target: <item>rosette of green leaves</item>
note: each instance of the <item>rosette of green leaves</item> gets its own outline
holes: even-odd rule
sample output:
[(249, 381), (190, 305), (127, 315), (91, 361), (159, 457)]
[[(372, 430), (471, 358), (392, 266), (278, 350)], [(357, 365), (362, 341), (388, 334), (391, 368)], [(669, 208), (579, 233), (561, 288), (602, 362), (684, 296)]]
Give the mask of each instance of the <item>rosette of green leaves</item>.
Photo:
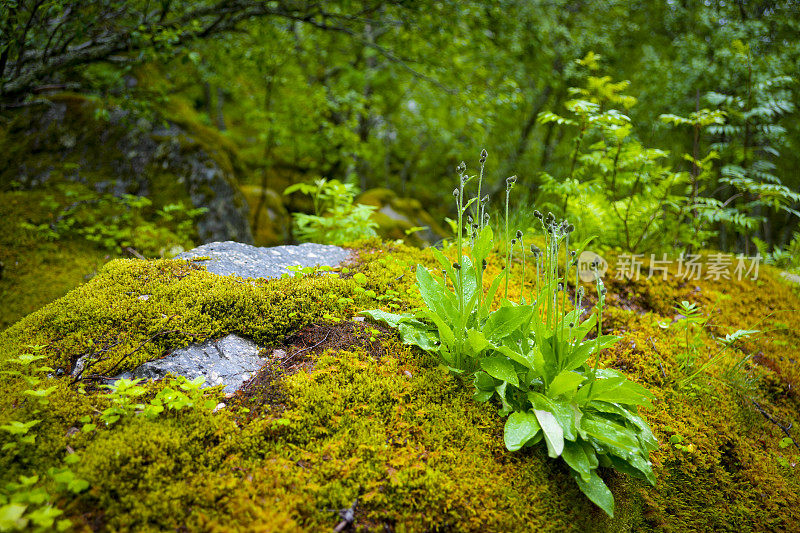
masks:
[[(599, 352), (617, 342), (620, 337), (602, 334), (601, 322), (605, 289), (598, 279), (598, 306), (587, 319), (581, 320), (583, 313), (577, 295), (571, 311), (564, 287), (574, 259), (586, 243), (574, 254), (564, 253), (563, 269), (558, 265), (563, 239), (565, 252), (569, 244), (567, 223), (556, 224), (553, 217), (542, 221), (546, 230), (546, 251), (537, 266), (536, 288), (529, 303), (504, 300), (498, 309), (490, 309), (500, 282), (507, 277), (507, 269), (500, 273), (483, 293), (483, 266), (495, 243), (490, 226), (480, 227), (470, 255), (463, 255), (460, 234), (457, 239), (457, 264), (434, 248), (433, 254), (442, 267), (441, 276), (418, 264), (416, 285), (427, 307), (413, 314), (395, 314), (373, 309), (362, 313), (398, 329), (404, 342), (437, 354), (453, 372), (472, 377), (477, 402), (499, 401), (501, 416), (508, 416), (504, 433), (505, 446), (512, 452), (544, 442), (551, 457), (564, 459), (581, 491), (604, 511), (613, 517), (614, 497), (596, 471), (600, 466), (612, 467), (654, 484), (649, 454), (658, 444), (645, 420), (638, 415), (638, 406), (649, 404), (653, 394), (615, 370), (598, 368)], [(462, 215), (472, 202), (462, 207), (463, 191), (457, 188), (460, 228)], [(586, 340), (587, 335), (596, 328), (596, 338)]]

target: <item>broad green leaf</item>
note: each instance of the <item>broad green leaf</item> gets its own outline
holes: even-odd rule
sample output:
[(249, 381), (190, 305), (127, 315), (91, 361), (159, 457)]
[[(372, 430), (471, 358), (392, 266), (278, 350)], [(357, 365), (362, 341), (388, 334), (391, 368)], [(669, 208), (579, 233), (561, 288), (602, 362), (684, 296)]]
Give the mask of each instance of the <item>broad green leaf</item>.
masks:
[(22, 435), (26, 434), (29, 430), (31, 428), (42, 421), (40, 420), (32, 420), (27, 422), (12, 421), (6, 425), (0, 425), (0, 429), (12, 434), (13, 435)]
[(596, 443), (608, 449), (616, 455), (623, 457), (633, 454), (640, 453), (640, 448), (638, 439), (633, 431), (612, 421), (602, 417), (600, 414), (592, 413), (585, 413), (581, 420), (581, 429)]
[(463, 291), (465, 306), (465, 315), (468, 316), (477, 299), (477, 285), (475, 268), (468, 256), (463, 256), (462, 259), (463, 285)]
[(565, 360), (563, 370), (573, 370), (583, 365), (592, 356), (598, 351), (606, 348), (614, 344), (622, 338), (614, 335), (602, 335), (599, 339), (588, 340), (574, 347)]
[(504, 305), (490, 314), (487, 319), (483, 331), (485, 336), (490, 339), (495, 341), (499, 341), (513, 332), (529, 320), (533, 309), (529, 306), (518, 306)]
[(583, 481), (589, 482), (592, 470), (597, 467), (597, 460), (594, 450), (589, 446), (585, 446), (580, 442), (576, 442), (566, 441), (562, 455), (564, 460), (573, 470), (579, 474)]
[[(598, 392), (592, 391), (591, 400), (600, 400), (608, 402), (631, 405), (650, 405), (650, 403), (655, 397), (651, 392), (641, 385), (632, 381), (625, 379), (620, 385), (609, 390), (602, 390)], [(599, 382), (595, 382), (595, 388), (598, 388)], [(601, 380), (605, 382), (611, 380)]]
[(551, 398), (555, 398), (561, 395), (565, 395), (567, 398), (571, 398), (574, 394), (579, 384), (584, 381), (585, 376), (572, 371), (563, 371), (554, 377), (547, 390), (547, 395)]
[(476, 354), (482, 353), (481, 352), (492, 345), (486, 338), (480, 330), (472, 329), (467, 330), (467, 340)]
[(506, 346), (496, 346), (495, 349), (512, 360), (532, 370), (534, 369), (534, 362), (524, 355), (520, 353), (516, 350), (510, 347)]
[(533, 351), (535, 355), (534, 360), (535, 368), (541, 373), (547, 386), (551, 383), (554, 378), (559, 372), (556, 356), (552, 346), (553, 338), (549, 337), (537, 336), (537, 349)]
[(27, 514), (27, 516), (33, 523), (43, 528), (51, 528), (56, 518), (64, 513), (59, 509), (50, 505), (46, 505)]
[(658, 443), (649, 426), (645, 420), (633, 411), (617, 404), (607, 402), (593, 401), (587, 404), (592, 408), (602, 412), (617, 414), (634, 425), (638, 430), (637, 436), (644, 450), (648, 451), (652, 451), (658, 448)]
[(483, 403), (491, 399), (494, 394), (494, 390), (489, 391), (481, 390), (477, 390), (473, 395), (474, 400), (479, 403)]
[(369, 310), (361, 311), (359, 314), (367, 316), (376, 322), (381, 322), (387, 324), (389, 327), (396, 328), (403, 322), (413, 319), (413, 315), (401, 314), (395, 314), (375, 309), (377, 310)]
[(621, 386), (627, 378), (623, 377), (600, 378), (592, 380), (591, 374), (585, 383), (576, 393), (574, 398), (576, 402), (580, 403), (592, 400), (599, 395), (608, 393)]
[(487, 357), (480, 360), (480, 366), (491, 376), (495, 378), (509, 383), (519, 388), (519, 383), (515, 368), (509, 359), (505, 357)]
[[(433, 311), (423, 310), (420, 314), (431, 320), (435, 325), (437, 327), (441, 342), (445, 343), (449, 347), (455, 346), (455, 336), (449, 324)], [(441, 346), (440, 351), (441, 353)]]
[(589, 317), (574, 328), (573, 332), (578, 338), (583, 339), (588, 332), (596, 330), (597, 316), (594, 312)]
[(553, 413), (544, 410), (534, 409), (534, 413), (542, 429), (547, 446), (549, 457), (555, 458), (561, 455), (564, 447), (564, 433), (562, 428)]
[(494, 392), (496, 384), (493, 378), (488, 374), (480, 371), (475, 373), (473, 383), (476, 389), (483, 391), (489, 391)]
[(22, 529), (26, 526), (28, 520), (22, 518), (27, 506), (16, 503), (10, 503), (0, 507), (0, 531), (12, 531)]
[[(438, 350), (438, 347), (435, 343), (437, 339), (436, 335), (420, 322), (414, 321), (412, 322), (402, 323), (398, 326), (398, 331), (405, 344), (415, 345), (429, 352), (434, 352)], [(414, 322), (424, 327), (417, 326), (413, 322)]]
[(627, 378), (624, 374), (614, 369), (610, 368), (597, 368), (596, 373), (597, 377), (603, 379), (618, 378), (622, 377), (623, 378)]
[(501, 401), (502, 406), (500, 410), (498, 411), (501, 417), (505, 417), (516, 410), (507, 402), (506, 394), (508, 386), (508, 382), (502, 381), (495, 389)]
[[(457, 280), (457, 275), (452, 266), (452, 261), (436, 248), (431, 248), (434, 256), (440, 263), (442, 265), (446, 278), (434, 278), (441, 288), (443, 297), (450, 302), (454, 309), (457, 309), (458, 305), (458, 301), (456, 293), (454, 291), (450, 291), (449, 286), (456, 286), (453, 280)], [(417, 272), (421, 268), (426, 268), (420, 265), (417, 265)]]
[(450, 301), (446, 297), (442, 288), (424, 266), (417, 265), (417, 285), (423, 299), (427, 305), (429, 310), (443, 320), (451, 324), (456, 324), (458, 317), (458, 312)]
[(611, 461), (614, 468), (621, 472), (649, 482), (653, 487), (655, 484), (655, 477), (652, 471), (651, 463), (638, 454), (634, 454), (625, 459), (612, 454), (608, 456)]
[(613, 495), (604, 482), (599, 476), (595, 470), (592, 470), (588, 481), (584, 481), (579, 474), (573, 472), (573, 476), (582, 492), (594, 503), (604, 511), (609, 516), (613, 518), (614, 512), (614, 500)]
[[(455, 272), (452, 266), (452, 261), (439, 250), (435, 247), (431, 247), (430, 249), (434, 257), (440, 264), (447, 274), (448, 278), (452, 279), (455, 278)], [(419, 269), (421, 265), (417, 265), (417, 269)]]
[(578, 425), (582, 412), (571, 404), (561, 400), (554, 401), (540, 393), (533, 391), (528, 391), (528, 397), (534, 409), (549, 412), (553, 415), (558, 423), (561, 427), (564, 439), (572, 441), (576, 440), (578, 436)]
[(491, 250), (493, 243), (493, 232), (491, 226), (487, 225), (482, 228), (475, 242), (473, 249), (473, 255), (475, 258), (476, 265), (481, 265), (482, 260), (486, 258)]
[(514, 451), (518, 450), (530, 440), (534, 438), (541, 429), (537, 417), (531, 412), (521, 412), (517, 411), (510, 414), (505, 424), (504, 435), (504, 441), (506, 446), (509, 451)]
[(483, 305), (479, 311), (479, 319), (482, 319), (488, 315), (496, 293), (502, 281), (508, 273), (504, 270), (498, 274), (492, 282), (483, 301)]

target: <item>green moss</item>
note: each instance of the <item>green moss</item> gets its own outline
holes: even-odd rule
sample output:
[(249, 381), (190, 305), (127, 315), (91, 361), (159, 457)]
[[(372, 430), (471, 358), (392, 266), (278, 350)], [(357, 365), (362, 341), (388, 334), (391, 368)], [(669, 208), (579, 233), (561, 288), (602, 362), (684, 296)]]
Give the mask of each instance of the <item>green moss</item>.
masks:
[[(724, 367), (744, 354), (736, 351), (690, 386), (679, 388), (683, 342), (680, 328), (672, 323), (674, 299), (691, 297), (713, 313), (717, 333), (750, 326), (766, 308), (800, 308), (797, 295), (767, 268), (759, 282), (719, 283), (706, 279), (691, 287), (676, 280), (628, 282), (609, 280), (607, 327), (625, 338), (603, 354), (602, 364), (623, 370), (656, 394), (653, 407), (643, 410), (662, 446), (651, 456), (658, 481), (655, 488), (616, 471), (601, 471), (617, 500), (616, 518), (610, 520), (580, 493), (560, 462), (549, 459), (541, 447), (510, 453), (502, 445), (503, 422), (492, 405), (474, 403), (468, 386), (439, 367), (431, 356), (401, 345), (393, 335), (379, 336), (387, 355), (381, 358), (350, 348), (315, 355), (309, 369), (282, 378), (248, 402), (211, 395), (228, 406), (215, 414), (200, 409), (163, 414), (153, 421), (136, 415), (94, 432), (69, 432), (86, 413), (95, 418), (109, 401), (98, 391), (80, 394), (67, 378), (54, 378), (58, 392), (43, 420), (37, 447), (17, 457), (0, 458), (0, 483), (60, 463), (67, 445), (84, 458), (73, 468), (92, 485), (87, 492), (63, 499), (59, 505), (79, 525), (110, 529), (309, 530), (331, 529), (340, 521), (337, 512), (359, 499), (357, 524), (371, 529), (492, 531), (792, 530), (800, 518), (798, 449), (778, 446), (784, 433), (754, 408), (753, 400), (787, 427), (800, 423), (789, 354), (798, 347), (796, 314), (787, 313), (781, 318), (789, 327), (749, 339), (743, 348), (772, 362), (747, 364), (755, 387), (741, 392), (725, 381)], [(236, 332), (268, 345), (325, 315), (346, 318), (360, 309), (382, 305), (402, 308), (419, 304), (409, 266), (419, 261), (430, 264), (430, 253), (371, 241), (359, 244), (357, 270), (368, 276), (364, 288), (391, 297), (377, 301), (366, 297), (349, 275), (317, 276), (253, 282), (213, 276), (189, 261), (111, 261), (93, 280), (21, 321), (0, 336), (0, 361), (19, 353), (25, 344), (47, 344), (48, 363), (68, 370), (79, 355), (103, 349), (106, 358), (97, 368), (129, 368), (183, 344)], [(32, 417), (32, 400), (19, 397), (23, 383), (6, 378), (0, 384), (0, 423)], [(701, 335), (701, 350), (714, 350), (714, 339)], [(493, 260), (488, 271), (498, 271), (499, 259)], [(164, 385), (150, 384), (150, 396)]]

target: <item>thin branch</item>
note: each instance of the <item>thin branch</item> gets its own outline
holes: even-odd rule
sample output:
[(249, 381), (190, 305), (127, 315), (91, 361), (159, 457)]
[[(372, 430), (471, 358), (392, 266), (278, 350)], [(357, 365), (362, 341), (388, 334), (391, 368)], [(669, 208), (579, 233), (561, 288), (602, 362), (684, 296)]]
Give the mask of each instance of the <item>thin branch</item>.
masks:
[(792, 423), (788, 427), (781, 424), (775, 419), (764, 409), (754, 400), (750, 400), (757, 409), (764, 417), (782, 430), (785, 435), (789, 438), (797, 449), (800, 450), (800, 445), (795, 438), (788, 432), (792, 427)]

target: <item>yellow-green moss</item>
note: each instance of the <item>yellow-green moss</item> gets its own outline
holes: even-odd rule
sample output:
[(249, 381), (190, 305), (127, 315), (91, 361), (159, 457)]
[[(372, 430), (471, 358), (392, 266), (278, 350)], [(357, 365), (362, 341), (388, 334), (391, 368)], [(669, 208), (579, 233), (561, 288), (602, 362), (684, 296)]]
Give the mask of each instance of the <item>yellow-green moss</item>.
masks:
[[(721, 368), (743, 354), (736, 351), (689, 386), (679, 388), (683, 342), (680, 325), (672, 323), (674, 300), (692, 298), (713, 314), (717, 334), (751, 326), (769, 308), (799, 308), (797, 295), (766, 268), (759, 284), (703, 281), (688, 286), (676, 280), (628, 282), (610, 280), (606, 326), (624, 339), (603, 354), (602, 363), (622, 370), (655, 393), (654, 406), (643, 410), (662, 446), (651, 455), (658, 482), (655, 487), (611, 470), (601, 472), (617, 499), (616, 517), (610, 520), (579, 492), (561, 463), (548, 458), (541, 447), (513, 453), (503, 447), (502, 422), (493, 405), (474, 403), (468, 386), (439, 367), (433, 357), (404, 346), (393, 336), (380, 337), (391, 355), (378, 359), (361, 351), (342, 350), (314, 356), (313, 368), (280, 379), (282, 405), (245, 414), (235, 401), (216, 414), (195, 410), (163, 414), (153, 421), (133, 415), (111, 428), (67, 436), (83, 414), (95, 416), (106, 400), (99, 393), (78, 394), (62, 377), (36, 449), (20, 458), (0, 458), (0, 482), (59, 462), (67, 445), (84, 458), (74, 469), (92, 488), (59, 504), (77, 524), (107, 529), (330, 530), (340, 521), (337, 512), (359, 498), (358, 524), (379, 531), (385, 524), (397, 531), (565, 531), (687, 531), (792, 530), (800, 518), (796, 448), (778, 446), (784, 433), (755, 409), (753, 400), (785, 426), (800, 423), (791, 363), (785, 360), (798, 347), (796, 314), (786, 313), (782, 320), (790, 327), (751, 338), (743, 347), (776, 364), (748, 364), (756, 385), (744, 396), (726, 384)], [(216, 277), (184, 261), (112, 261), (90, 282), (16, 324), (0, 336), (0, 361), (20, 352), (24, 344), (47, 344), (48, 363), (68, 369), (78, 355), (109, 344), (107, 366), (161, 330), (170, 332), (147, 344), (120, 367), (130, 367), (182, 344), (234, 332), (268, 344), (325, 315), (345, 318), (362, 308), (392, 304), (401, 309), (418, 303), (409, 266), (419, 261), (430, 264), (431, 254), (400, 246), (382, 248), (374, 241), (360, 244), (358, 269), (368, 277), (365, 289), (396, 296), (378, 302), (365, 296), (348, 274), (254, 282)], [(26, 418), (32, 400), (19, 400), (20, 381), (3, 380), (0, 422)], [(716, 343), (705, 335), (699, 353), (711, 353)], [(487, 272), (497, 272), (501, 260), (494, 258)]]

